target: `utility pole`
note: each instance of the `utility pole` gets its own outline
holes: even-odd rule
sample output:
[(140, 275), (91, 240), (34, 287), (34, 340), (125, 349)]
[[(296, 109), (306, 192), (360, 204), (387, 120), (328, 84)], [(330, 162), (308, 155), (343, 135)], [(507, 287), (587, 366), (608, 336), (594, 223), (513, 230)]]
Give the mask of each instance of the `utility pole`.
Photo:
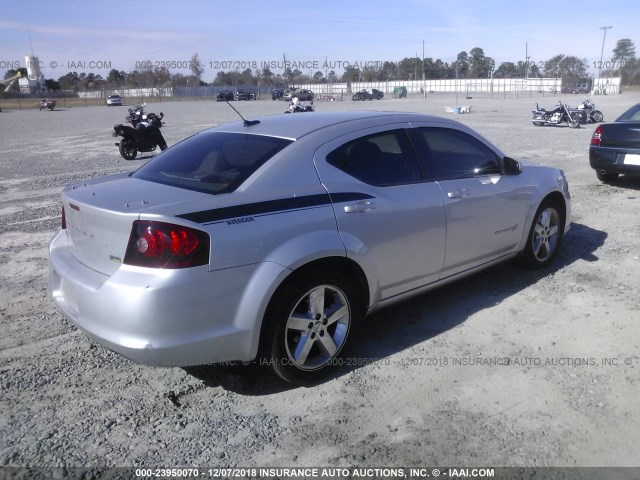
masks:
[(285, 80), (285, 88), (289, 88), (290, 86), (287, 81), (287, 67), (286, 56), (284, 52), (283, 53), (283, 76)]
[(427, 99), (426, 98), (426, 93), (425, 72), (425, 64), (424, 66), (425, 60), (425, 43), (423, 39), (423, 46), (422, 44), (423, 49), (422, 54), (422, 73), (423, 93), (423, 98)]
[(600, 78), (601, 74), (602, 65), (604, 48), (606, 36), (606, 32), (607, 30), (612, 28), (612, 26), (604, 26), (599, 29), (604, 31), (603, 36), (602, 46), (600, 60), (598, 71), (598, 78)]

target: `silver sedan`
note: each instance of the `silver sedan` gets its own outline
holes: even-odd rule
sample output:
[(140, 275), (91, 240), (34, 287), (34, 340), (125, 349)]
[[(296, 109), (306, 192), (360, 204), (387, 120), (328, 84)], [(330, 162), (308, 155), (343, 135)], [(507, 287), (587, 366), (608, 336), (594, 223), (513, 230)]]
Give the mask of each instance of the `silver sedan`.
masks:
[(345, 112), (307, 115), (278, 115), (220, 126), (194, 135), (159, 154), (136, 171), (67, 186), (62, 193), (62, 228), (50, 243), (50, 284), (55, 303), (91, 339), (140, 363), (163, 366), (185, 366), (227, 361), (265, 360), (281, 378), (298, 385), (318, 380), (337, 364), (355, 324), (377, 308), (515, 257), (529, 267), (546, 267), (553, 259), (570, 224), (571, 208), (567, 182), (562, 170), (515, 161), (468, 127), (451, 120), (415, 114), (382, 112)]

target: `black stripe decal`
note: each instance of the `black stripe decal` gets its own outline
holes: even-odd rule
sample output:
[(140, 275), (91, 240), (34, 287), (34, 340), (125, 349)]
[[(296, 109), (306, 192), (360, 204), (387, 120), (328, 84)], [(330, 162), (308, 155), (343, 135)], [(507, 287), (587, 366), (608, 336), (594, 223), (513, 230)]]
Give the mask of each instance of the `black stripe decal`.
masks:
[(352, 192), (341, 192), (335, 193), (330, 194), (331, 199), (334, 204), (345, 202), (376, 198), (371, 195), (362, 193)]
[(274, 200), (208, 210), (178, 215), (176, 216), (180, 218), (202, 224), (216, 222), (234, 218), (269, 214), (328, 205), (332, 203), (339, 203), (370, 198), (375, 198), (370, 195), (361, 193), (351, 192), (342, 192), (331, 194), (321, 194)]

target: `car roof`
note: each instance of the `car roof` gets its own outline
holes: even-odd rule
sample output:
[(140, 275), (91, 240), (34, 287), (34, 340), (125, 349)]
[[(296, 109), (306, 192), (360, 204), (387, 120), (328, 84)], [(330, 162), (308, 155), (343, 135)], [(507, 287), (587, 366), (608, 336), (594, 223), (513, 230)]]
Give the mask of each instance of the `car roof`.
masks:
[(251, 121), (259, 120), (259, 123), (246, 127), (242, 121), (227, 124), (206, 130), (206, 132), (219, 131), (264, 135), (284, 138), (295, 140), (316, 131), (342, 124), (346, 127), (361, 123), (363, 128), (388, 123), (419, 121), (435, 121), (439, 123), (444, 123), (454, 128), (463, 128), (458, 122), (441, 117), (407, 112), (358, 111), (350, 111), (346, 112), (324, 112), (281, 114), (247, 119)]

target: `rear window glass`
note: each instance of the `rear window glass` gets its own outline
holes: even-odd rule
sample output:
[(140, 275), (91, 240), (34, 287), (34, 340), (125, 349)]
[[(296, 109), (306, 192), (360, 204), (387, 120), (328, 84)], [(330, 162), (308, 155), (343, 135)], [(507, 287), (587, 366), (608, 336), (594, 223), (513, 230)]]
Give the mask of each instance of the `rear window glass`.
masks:
[(626, 121), (631, 122), (635, 122), (640, 121), (640, 104), (637, 104), (628, 110), (619, 117), (616, 121), (619, 122), (624, 122)]
[(193, 136), (175, 145), (133, 173), (132, 177), (164, 184), (214, 194), (232, 192), (270, 158), (292, 142), (291, 140), (259, 135), (216, 132), (205, 132)]

